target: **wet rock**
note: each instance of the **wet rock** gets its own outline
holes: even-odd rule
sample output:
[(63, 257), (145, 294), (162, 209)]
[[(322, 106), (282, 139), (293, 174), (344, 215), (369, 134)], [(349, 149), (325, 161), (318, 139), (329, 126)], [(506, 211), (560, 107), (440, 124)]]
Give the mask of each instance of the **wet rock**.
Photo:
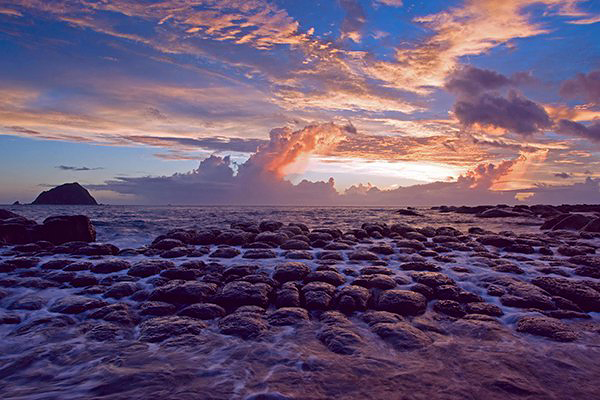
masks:
[(185, 247), (177, 247), (166, 251), (163, 251), (160, 255), (161, 258), (169, 258), (167, 259), (189, 256), (191, 255), (191, 250)]
[(379, 258), (375, 253), (365, 250), (358, 250), (353, 252), (349, 254), (349, 259), (355, 261), (371, 261), (378, 260)]
[(288, 240), (282, 244), (280, 248), (287, 250), (310, 250), (311, 246), (305, 241), (301, 240)]
[(355, 311), (363, 311), (367, 309), (367, 305), (370, 298), (370, 294), (369, 290), (363, 287), (354, 285), (349, 285), (342, 288), (337, 294), (336, 299), (337, 308), (343, 312), (347, 313), (351, 313)]
[(366, 275), (362, 275), (356, 278), (351, 284), (364, 287), (368, 289), (372, 288), (387, 289), (391, 289), (397, 286), (397, 282), (389, 275), (377, 274), (370, 274)]
[(115, 255), (119, 252), (118, 248), (112, 245), (108, 244), (91, 244), (78, 247), (74, 250), (69, 252), (74, 254), (81, 255), (93, 256), (110, 255)]
[(443, 300), (450, 300), (457, 301), (460, 299), (461, 289), (454, 285), (440, 285), (435, 288), (434, 291), (436, 298)]
[(267, 318), (270, 325), (276, 326), (291, 325), (295, 325), (302, 324), (309, 320), (309, 316), (307, 311), (305, 309), (297, 307), (283, 307), (269, 314)]
[(390, 255), (394, 253), (394, 251), (392, 247), (386, 244), (377, 244), (379, 245), (371, 246), (368, 251), (377, 254)]
[(162, 270), (175, 267), (175, 264), (170, 261), (156, 260), (145, 260), (137, 263), (130, 267), (127, 273), (131, 276), (140, 277), (145, 278), (154, 275), (159, 274)]
[(159, 342), (175, 336), (188, 335), (199, 335), (206, 326), (203, 322), (191, 318), (175, 316), (167, 316), (149, 319), (140, 325), (140, 340), (150, 342)]
[(495, 317), (499, 317), (504, 314), (502, 310), (497, 306), (493, 304), (481, 302), (477, 302), (473, 303), (468, 303), (464, 305), (464, 310), (469, 314), (478, 314), (487, 315)]
[(137, 315), (131, 311), (128, 305), (123, 303), (115, 303), (97, 309), (90, 313), (89, 318), (94, 319), (100, 319), (112, 322), (123, 325), (131, 326), (137, 324), (138, 319)]
[(243, 339), (252, 339), (257, 338), (264, 334), (268, 329), (268, 324), (260, 314), (244, 312), (236, 312), (221, 319), (218, 324), (221, 333), (227, 335), (237, 336)]
[(501, 264), (493, 265), (492, 269), (497, 272), (515, 274), (524, 274), (525, 272), (523, 269), (514, 264), (510, 263), (499, 263)]
[(160, 274), (161, 277), (171, 280), (184, 280), (191, 281), (196, 279), (196, 271), (189, 269), (174, 268), (170, 269), (163, 270)]
[(193, 304), (181, 310), (178, 314), (184, 316), (204, 320), (209, 320), (225, 316), (226, 312), (222, 307), (216, 304), (208, 303), (201, 304)]
[(600, 233), (600, 217), (598, 217), (588, 223), (583, 229), (583, 231), (588, 232)]
[(381, 310), (393, 312), (402, 315), (417, 315), (422, 313), (425, 311), (427, 304), (427, 299), (422, 294), (411, 291), (403, 290), (397, 290), (393, 289), (384, 291), (379, 298), (378, 303), (378, 308)]
[(11, 335), (19, 335), (34, 334), (37, 336), (42, 335), (51, 336), (60, 334), (62, 340), (66, 339), (63, 333), (64, 328), (75, 325), (76, 321), (71, 317), (64, 315), (58, 316), (50, 316), (33, 319), (19, 326), (16, 330), (11, 333)]
[(4, 313), (0, 312), (0, 325), (15, 325), (21, 323), (21, 318), (16, 314), (12, 314)]
[(562, 255), (570, 257), (589, 254), (593, 254), (595, 252), (594, 248), (586, 246), (577, 246), (567, 245), (563, 245), (558, 247), (557, 252)]
[(96, 323), (88, 329), (86, 329), (85, 337), (90, 340), (103, 342), (108, 341), (113, 341), (117, 339), (119, 335), (123, 334), (123, 330), (118, 326), (114, 324), (105, 322), (99, 322), (101, 323)]
[(282, 232), (275, 232), (265, 231), (267, 232), (262, 232), (258, 234), (255, 238), (255, 242), (261, 242), (266, 243), (273, 246), (279, 246), (286, 242), (290, 238)]
[(210, 255), (211, 258), (233, 258), (242, 253), (237, 249), (233, 247), (221, 247), (219, 248), (218, 248), (212, 253)]
[(434, 289), (429, 286), (428, 286), (424, 284), (418, 283), (412, 286), (411, 285), (410, 290), (421, 294), (426, 297), (427, 300), (431, 300), (434, 299), (435, 295)]
[(171, 315), (175, 313), (176, 307), (172, 304), (164, 302), (156, 301), (147, 301), (149, 302), (144, 302), (140, 304), (140, 314), (143, 315), (162, 316)]
[(120, 299), (121, 298), (126, 297), (131, 295), (141, 289), (136, 283), (132, 282), (119, 282), (110, 287), (104, 294), (104, 297)]
[(94, 242), (96, 238), (96, 232), (88, 216), (78, 215), (72, 216), (54, 216), (44, 219), (43, 224), (38, 227), (37, 237), (55, 244), (61, 244), (74, 241), (89, 242)]
[(289, 251), (285, 253), (285, 257), (289, 259), (296, 259), (309, 260), (313, 259), (312, 253), (308, 251), (303, 251), (297, 250), (299, 251)]
[(200, 282), (186, 282), (182, 283), (178, 282), (172, 282), (157, 288), (152, 291), (149, 297), (150, 300), (162, 301), (175, 304), (190, 304), (204, 302), (210, 300), (215, 294), (218, 286), (212, 283)]
[(332, 314), (328, 313), (323, 313), (322, 318), (325, 323), (321, 330), (317, 334), (317, 338), (331, 351), (335, 353), (347, 355), (354, 354), (363, 343), (363, 341), (361, 337), (350, 329), (351, 323), (347, 319), (340, 315)]
[(600, 311), (600, 293), (582, 282), (556, 277), (546, 277), (537, 277), (532, 280), (532, 284), (536, 285), (553, 295), (562, 297), (572, 301), (583, 310), (588, 311)]
[(262, 307), (267, 307), (269, 300), (269, 295), (272, 289), (270, 286), (260, 283), (252, 283), (244, 281), (235, 281), (226, 284), (218, 296), (218, 303), (228, 308), (234, 308), (245, 305), (254, 305)]
[(20, 257), (18, 258), (14, 258), (8, 261), (11, 264), (15, 266), (15, 268), (20, 269), (25, 269), (32, 268), (36, 266), (40, 263), (40, 259), (39, 258), (31, 257)]
[(90, 270), (91, 272), (101, 274), (106, 274), (120, 271), (126, 269), (130, 268), (131, 265), (126, 261), (120, 260), (114, 259), (116, 260), (110, 260), (101, 262), (91, 267)]
[(394, 271), (393, 271), (389, 268), (381, 266), (368, 266), (360, 269), (360, 275), (369, 275), (376, 274), (391, 275), (389, 276), (394, 275)]
[(562, 218), (555, 224), (549, 228), (544, 224), (541, 229), (562, 230), (579, 230), (585, 227), (589, 223), (591, 222), (591, 218), (581, 214), (570, 214), (563, 218)]
[(261, 221), (259, 225), (259, 229), (261, 232), (270, 231), (274, 232), (282, 228), (284, 224), (278, 221), (270, 220), (264, 220), (266, 221)]
[(433, 305), (433, 309), (438, 312), (454, 317), (459, 318), (463, 317), (466, 314), (459, 302), (452, 300), (437, 300)]
[(319, 260), (323, 260), (342, 261), (345, 259), (341, 253), (332, 251), (324, 251), (319, 253), (318, 252), (317, 257)]
[(100, 282), (96, 276), (89, 274), (77, 274), (72, 280), (71, 278), (70, 284), (74, 287), (87, 287), (96, 285)]
[(315, 282), (317, 281), (306, 284), (306, 285), (302, 287), (302, 292), (305, 308), (312, 310), (326, 310), (330, 308), (335, 290), (333, 285), (323, 282)]
[(49, 307), (49, 311), (58, 313), (69, 314), (77, 314), (93, 309), (102, 307), (108, 304), (101, 300), (95, 298), (91, 298), (82, 296), (73, 295), (71, 296), (64, 297), (56, 301)]
[(364, 322), (371, 326), (380, 323), (394, 323), (403, 321), (402, 317), (397, 314), (385, 311), (369, 310), (363, 313), (361, 317)]
[(449, 277), (441, 273), (433, 272), (421, 271), (423, 272), (412, 272), (411, 276), (415, 282), (421, 283), (434, 288), (443, 285), (455, 285), (455, 282)]
[(156, 249), (163, 250), (170, 250), (174, 248), (181, 247), (185, 246), (184, 242), (180, 240), (170, 238), (166, 238), (160, 240), (153, 243), (152, 243), (151, 247)]
[(531, 246), (526, 244), (521, 244), (515, 243), (505, 248), (506, 251), (514, 253), (527, 254), (531, 254), (535, 253), (535, 249)]
[(42, 297), (35, 295), (27, 295), (21, 297), (14, 301), (9, 305), (8, 309), (13, 310), (30, 310), (28, 311), (39, 310), (45, 306), (46, 302)]
[(276, 265), (273, 274), (273, 279), (274, 279), (280, 282), (295, 281), (299, 281), (304, 279), (310, 272), (310, 267), (304, 263), (298, 262), (287, 262)]
[(502, 295), (500, 298), (501, 303), (506, 306), (521, 308), (531, 308), (545, 310), (551, 310), (556, 308), (556, 307), (551, 297), (547, 295), (542, 291), (537, 289), (535, 286), (522, 283), (512, 283), (508, 286), (507, 294)]
[(501, 248), (511, 246), (514, 242), (512, 239), (496, 235), (485, 235), (478, 238), (477, 237), (477, 241), (485, 245), (489, 245)]
[(63, 283), (67, 283), (73, 280), (76, 276), (75, 272), (61, 271), (56, 271), (50, 273), (46, 275), (46, 279), (47, 279), (54, 282)]
[(516, 331), (520, 332), (529, 333), (534, 335), (547, 337), (554, 340), (564, 342), (574, 341), (577, 337), (574, 331), (565, 324), (553, 318), (537, 316), (527, 316), (521, 318), (517, 323)]
[(287, 282), (282, 285), (280, 289), (277, 290), (276, 295), (275, 305), (279, 308), (286, 307), (300, 307), (300, 292), (296, 286), (292, 282)]
[(67, 265), (62, 269), (65, 271), (81, 271), (88, 270), (94, 265), (90, 262), (84, 261), (77, 261), (71, 263)]
[(58, 259), (56, 260), (51, 260), (43, 264), (42, 264), (40, 268), (46, 270), (57, 270), (62, 269), (70, 264), (71, 264), (75, 261), (70, 260), (66, 260)]
[(400, 268), (404, 270), (417, 271), (438, 271), (442, 269), (438, 266), (434, 264), (426, 262), (407, 262), (409, 263), (404, 263), (400, 265)]
[(276, 253), (274, 251), (266, 249), (250, 249), (252, 250), (247, 250), (242, 257), (248, 259), (265, 259), (274, 258), (276, 257)]
[(405, 322), (395, 322), (391, 323), (381, 322), (371, 326), (371, 330), (398, 350), (404, 351), (424, 348), (432, 344), (433, 340), (426, 334), (420, 330)]
[(337, 272), (333, 271), (313, 271), (304, 278), (305, 282), (311, 282), (315, 281), (324, 282), (331, 284), (334, 286), (339, 286), (343, 284), (346, 280), (344, 276)]

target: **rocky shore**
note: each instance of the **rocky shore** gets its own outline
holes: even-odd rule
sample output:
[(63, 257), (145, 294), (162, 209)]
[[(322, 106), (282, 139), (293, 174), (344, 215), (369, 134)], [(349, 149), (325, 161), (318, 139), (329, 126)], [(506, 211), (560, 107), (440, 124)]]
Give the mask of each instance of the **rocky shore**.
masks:
[[(258, 399), (377, 398), (540, 398), (592, 398), (597, 391), (592, 379), (600, 374), (597, 361), (600, 352), (600, 206), (526, 206), (436, 207), (428, 213), (469, 213), (481, 218), (531, 217), (540, 223), (539, 233), (493, 232), (473, 224), (466, 232), (451, 226), (415, 226), (405, 223), (363, 223), (344, 231), (333, 226), (310, 227), (302, 223), (284, 223), (274, 220), (246, 221), (200, 230), (173, 229), (142, 248), (121, 249), (109, 243), (97, 243), (92, 223), (86, 216), (50, 217), (42, 225), (0, 209), (0, 352), (0, 390), (9, 398), (141, 398), (158, 393), (160, 398), (246, 398)], [(419, 212), (400, 212), (418, 218)]]

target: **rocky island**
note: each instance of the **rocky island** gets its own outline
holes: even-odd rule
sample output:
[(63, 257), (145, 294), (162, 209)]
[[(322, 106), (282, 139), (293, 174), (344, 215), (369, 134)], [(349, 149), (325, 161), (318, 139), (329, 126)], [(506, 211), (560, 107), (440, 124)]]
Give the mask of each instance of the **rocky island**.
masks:
[(99, 205), (87, 190), (75, 181), (74, 183), (67, 183), (53, 188), (38, 195), (38, 197), (34, 200), (32, 204), (57, 205)]

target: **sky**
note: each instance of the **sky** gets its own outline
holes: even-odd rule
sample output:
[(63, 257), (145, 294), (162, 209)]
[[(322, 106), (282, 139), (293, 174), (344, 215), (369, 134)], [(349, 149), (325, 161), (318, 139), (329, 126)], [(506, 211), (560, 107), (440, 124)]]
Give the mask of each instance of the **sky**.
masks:
[(31, 202), (40, 191), (67, 182), (80, 182), (103, 204), (343, 205), (394, 205), (574, 203), (600, 203), (600, 2), (593, 0), (326, 0), (318, 1), (270, 0), (31, 0), (0, 2), (0, 204)]

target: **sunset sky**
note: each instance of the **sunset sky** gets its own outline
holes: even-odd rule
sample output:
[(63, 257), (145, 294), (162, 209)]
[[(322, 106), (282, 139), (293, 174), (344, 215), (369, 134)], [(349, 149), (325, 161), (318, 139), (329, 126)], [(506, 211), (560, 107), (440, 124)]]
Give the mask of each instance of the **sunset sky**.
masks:
[(80, 181), (100, 202), (119, 204), (279, 204), (427, 205), (440, 204), (600, 202), (600, 0), (498, 0), (444, 1), (378, 0), (269, 1), (255, 0), (174, 0), (152, 1), (106, 0), (0, 1), (0, 203), (31, 202), (40, 191), (65, 182)]

